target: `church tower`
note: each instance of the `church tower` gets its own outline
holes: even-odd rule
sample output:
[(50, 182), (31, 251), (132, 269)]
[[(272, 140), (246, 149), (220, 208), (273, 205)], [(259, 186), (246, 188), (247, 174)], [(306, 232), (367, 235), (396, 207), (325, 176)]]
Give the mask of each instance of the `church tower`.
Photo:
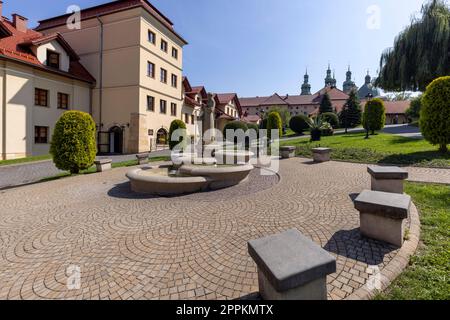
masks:
[(309, 83), (309, 77), (307, 69), (306, 72), (304, 76), (304, 83), (302, 84), (301, 91), (301, 95), (311, 95), (311, 85)]
[(332, 73), (330, 66), (330, 64), (328, 64), (327, 75), (325, 79), (325, 87), (336, 87), (336, 80), (334, 76), (332, 77), (331, 73)]
[(344, 81), (343, 86), (343, 91), (347, 94), (351, 94), (349, 93), (353, 90), (357, 90), (357, 87), (354, 81), (352, 81), (352, 73), (349, 66), (348, 70), (346, 74), (346, 81)]

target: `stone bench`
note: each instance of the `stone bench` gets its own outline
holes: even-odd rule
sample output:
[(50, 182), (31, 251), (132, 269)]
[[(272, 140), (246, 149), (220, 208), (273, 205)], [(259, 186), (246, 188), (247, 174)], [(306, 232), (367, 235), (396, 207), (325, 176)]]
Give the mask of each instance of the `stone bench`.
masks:
[(136, 157), (138, 161), (139, 166), (140, 165), (147, 164), (149, 163), (149, 153), (143, 153), (141, 154), (137, 154)]
[(110, 159), (99, 159), (101, 160), (97, 160), (93, 163), (96, 165), (96, 171), (98, 172), (102, 172), (107, 171), (112, 169), (112, 160)]
[(314, 162), (318, 163), (327, 162), (331, 160), (331, 151), (333, 151), (329, 148), (314, 148), (312, 149)]
[(280, 154), (282, 159), (286, 159), (290, 158), (295, 157), (296, 146), (283, 146), (281, 147), (280, 148)]
[(336, 272), (336, 259), (326, 251), (306, 237), (301, 234), (298, 230), (292, 229), (280, 234), (254, 240), (248, 242), (248, 250), (250, 255), (257, 264), (258, 270), (259, 291), (263, 299), (268, 300), (326, 300), (327, 296), (326, 275)]
[(354, 203), (355, 207), (360, 213), (360, 230), (362, 235), (378, 240), (384, 241), (399, 247), (402, 247), (404, 240), (404, 234), (406, 219), (408, 219), (411, 202), (411, 197), (405, 194), (399, 194), (365, 190), (357, 197)]
[(404, 180), (408, 178), (408, 172), (398, 167), (369, 166), (368, 171), (371, 176), (371, 188), (373, 191), (377, 191), (395, 193), (403, 194), (404, 190)]

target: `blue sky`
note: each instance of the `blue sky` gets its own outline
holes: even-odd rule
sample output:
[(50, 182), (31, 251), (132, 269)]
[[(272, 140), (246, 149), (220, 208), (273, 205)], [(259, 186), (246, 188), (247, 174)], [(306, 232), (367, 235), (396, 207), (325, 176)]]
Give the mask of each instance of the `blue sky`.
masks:
[[(408, 24), (412, 15), (418, 13), (425, 0), (348, 0), (344, 1), (318, 0), (153, 0), (152, 3), (172, 20), (177, 31), (189, 42), (184, 51), (184, 74), (188, 76), (193, 85), (205, 85), (207, 90), (215, 92), (236, 92), (241, 96), (256, 96), (269, 95), (275, 92), (282, 94), (299, 94), (305, 68), (308, 67), (313, 92), (323, 87), (326, 68), (329, 60), (336, 73), (338, 87), (342, 87), (348, 64), (350, 63), (357, 86), (363, 83), (366, 70), (370, 69), (372, 76), (377, 71), (381, 52), (386, 48), (392, 46), (395, 36)], [(3, 16), (10, 16), (11, 13), (16, 12), (29, 18), (31, 26), (35, 26), (38, 20), (65, 13), (66, 9), (69, 5), (76, 4), (83, 8), (107, 2), (103, 0), (41, 0), (37, 1), (23, 0), (4, 0)], [(368, 14), (367, 9), (374, 5), (380, 10), (379, 29), (368, 28), (367, 23), (375, 14)]]

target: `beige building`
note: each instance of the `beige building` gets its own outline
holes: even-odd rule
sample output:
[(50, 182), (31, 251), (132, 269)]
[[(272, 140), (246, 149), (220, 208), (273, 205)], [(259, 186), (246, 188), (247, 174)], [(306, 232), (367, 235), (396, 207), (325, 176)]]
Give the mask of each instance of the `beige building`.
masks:
[(59, 35), (50, 33), (46, 36), (28, 28), (26, 18), (16, 14), (10, 20), (1, 16), (3, 4), (0, 0), (0, 159), (12, 159), (34, 155), (44, 155), (49, 153), (49, 144), (55, 123), (64, 111), (76, 109), (87, 112), (91, 112), (91, 86), (95, 83), (94, 79), (79, 62), (79, 57), (66, 41)]
[(166, 144), (170, 124), (173, 120), (182, 118), (183, 99), (182, 84), (183, 46), (188, 43), (174, 30), (172, 22), (146, 0), (126, 0), (113, 2), (90, 8), (81, 11), (81, 29), (69, 29), (66, 22), (70, 15), (65, 15), (40, 21), (37, 30), (46, 34), (59, 32), (75, 50), (80, 57), (82, 63), (97, 80), (93, 95), (93, 116), (99, 128), (99, 151), (105, 153), (134, 153), (152, 150), (158, 145)]

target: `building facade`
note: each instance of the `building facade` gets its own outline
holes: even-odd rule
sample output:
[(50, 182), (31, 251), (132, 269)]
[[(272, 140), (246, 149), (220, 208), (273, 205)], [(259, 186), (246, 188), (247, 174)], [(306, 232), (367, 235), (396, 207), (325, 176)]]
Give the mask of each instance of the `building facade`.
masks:
[(91, 89), (96, 81), (82, 65), (79, 57), (61, 35), (54, 33), (50, 33), (46, 35), (28, 28), (27, 19), (15, 13), (11, 20), (1, 15), (4, 2), (0, 2), (0, 160), (12, 159), (35, 155), (44, 155), (49, 153), (50, 143), (55, 124), (61, 115), (68, 110), (78, 110), (91, 113)]
[[(271, 96), (261, 97), (239, 98), (240, 101), (244, 120), (249, 122), (258, 123), (271, 111), (277, 109), (286, 109), (292, 117), (298, 115), (313, 116), (318, 114), (321, 101), (326, 92), (329, 96), (332, 104), (333, 111), (337, 113), (341, 112), (352, 90), (357, 90), (363, 107), (369, 94), (373, 97), (381, 97), (378, 89), (373, 86), (371, 77), (368, 73), (365, 79), (365, 84), (358, 90), (355, 82), (351, 80), (352, 74), (350, 66), (346, 74), (346, 80), (343, 84), (343, 90), (338, 89), (336, 86), (337, 81), (333, 75), (329, 65), (326, 73), (325, 86), (320, 90), (314, 94), (310, 95), (309, 74), (306, 72), (300, 95), (280, 95), (276, 93)], [(386, 124), (399, 124), (408, 123), (409, 119), (406, 115), (406, 111), (409, 107), (410, 101), (385, 101), (386, 113)]]
[(82, 63), (97, 80), (93, 93), (93, 117), (97, 124), (99, 133), (98, 141), (99, 151), (103, 153), (137, 153), (152, 150), (157, 146), (167, 144), (170, 123), (175, 119), (181, 119), (184, 101), (182, 77), (183, 65), (183, 48), (187, 43), (174, 29), (171, 21), (146, 0), (129, 0), (113, 2), (90, 8), (81, 11), (81, 29), (69, 29), (66, 24), (69, 14), (40, 21), (37, 30), (46, 34), (59, 32), (75, 50), (80, 57)]

